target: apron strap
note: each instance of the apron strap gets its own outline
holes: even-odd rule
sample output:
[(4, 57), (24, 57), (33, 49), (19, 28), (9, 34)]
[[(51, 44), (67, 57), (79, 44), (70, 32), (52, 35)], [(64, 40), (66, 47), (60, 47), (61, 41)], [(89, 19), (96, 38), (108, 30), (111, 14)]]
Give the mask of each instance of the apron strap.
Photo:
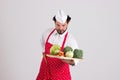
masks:
[(61, 51), (63, 51), (66, 40), (68, 33), (68, 31), (65, 36), (62, 44)]
[[(45, 47), (47, 46), (47, 43), (51, 35), (55, 30), (56, 29), (53, 29), (48, 36), (45, 44)], [(47, 54), (43, 53), (43, 57), (47, 65), (47, 63), (48, 63), (46, 59), (46, 55)], [(47, 48), (45, 48), (45, 49), (46, 49)]]
[(48, 41), (51, 35), (55, 30), (54, 28), (47, 38), (45, 45), (46, 47), (46, 44)]

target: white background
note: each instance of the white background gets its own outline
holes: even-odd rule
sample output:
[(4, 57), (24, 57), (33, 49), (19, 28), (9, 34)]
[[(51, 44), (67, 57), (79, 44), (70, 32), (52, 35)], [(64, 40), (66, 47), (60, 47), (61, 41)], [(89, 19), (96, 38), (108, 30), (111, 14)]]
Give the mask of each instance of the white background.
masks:
[(69, 29), (70, 31), (75, 37), (77, 41), (80, 48), (83, 49), (84, 53), (84, 60), (74, 67), (71, 67), (71, 72), (73, 80), (120, 80), (120, 25), (120, 1), (118, 0), (0, 0), (0, 80), (35, 80), (36, 77), (38, 73), (39, 69), (40, 62), (42, 57), (41, 53), (40, 38), (42, 34), (47, 28), (54, 27), (54, 22), (53, 24), (52, 18), (59, 9), (62, 9), (68, 14), (72, 17), (72, 19), (69, 25)]

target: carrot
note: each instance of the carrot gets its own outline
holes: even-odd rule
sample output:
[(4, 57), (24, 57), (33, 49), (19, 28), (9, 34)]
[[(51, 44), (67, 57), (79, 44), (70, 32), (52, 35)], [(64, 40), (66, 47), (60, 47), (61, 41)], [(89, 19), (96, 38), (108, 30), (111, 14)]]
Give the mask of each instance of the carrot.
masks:
[(61, 51), (57, 54), (60, 56), (64, 56), (64, 52)]

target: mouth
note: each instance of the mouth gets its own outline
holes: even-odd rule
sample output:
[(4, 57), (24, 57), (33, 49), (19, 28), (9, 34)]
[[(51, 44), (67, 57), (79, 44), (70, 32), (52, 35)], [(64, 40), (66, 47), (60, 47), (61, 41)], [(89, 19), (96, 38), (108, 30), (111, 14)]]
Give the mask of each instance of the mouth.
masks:
[(59, 34), (63, 34), (65, 32), (61, 30), (57, 30), (57, 31)]

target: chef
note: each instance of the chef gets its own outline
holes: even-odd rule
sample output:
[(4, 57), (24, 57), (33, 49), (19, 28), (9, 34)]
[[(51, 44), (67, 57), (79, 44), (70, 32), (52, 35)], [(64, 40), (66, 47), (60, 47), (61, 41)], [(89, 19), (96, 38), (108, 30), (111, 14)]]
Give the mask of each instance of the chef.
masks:
[(55, 16), (53, 18), (54, 24), (55, 22), (55, 27), (53, 28), (51, 28), (45, 31), (42, 36), (41, 41), (41, 45), (43, 49), (42, 48), (43, 53), (43, 57), (41, 63), (40, 69), (38, 74), (36, 80), (71, 80), (72, 78), (71, 79), (70, 69), (70, 65), (77, 65), (78, 61), (74, 60), (69, 60), (61, 59), (53, 58), (46, 56), (46, 54), (50, 54), (50, 47), (51, 49), (52, 45), (57, 44), (61, 46), (61, 50), (63, 50), (65, 46), (69, 46), (72, 47), (73, 50), (77, 48), (78, 48), (77, 42), (76, 41), (72, 35), (68, 32), (68, 25), (71, 19), (71, 17), (70, 16), (65, 14), (62, 10), (59, 10)]

